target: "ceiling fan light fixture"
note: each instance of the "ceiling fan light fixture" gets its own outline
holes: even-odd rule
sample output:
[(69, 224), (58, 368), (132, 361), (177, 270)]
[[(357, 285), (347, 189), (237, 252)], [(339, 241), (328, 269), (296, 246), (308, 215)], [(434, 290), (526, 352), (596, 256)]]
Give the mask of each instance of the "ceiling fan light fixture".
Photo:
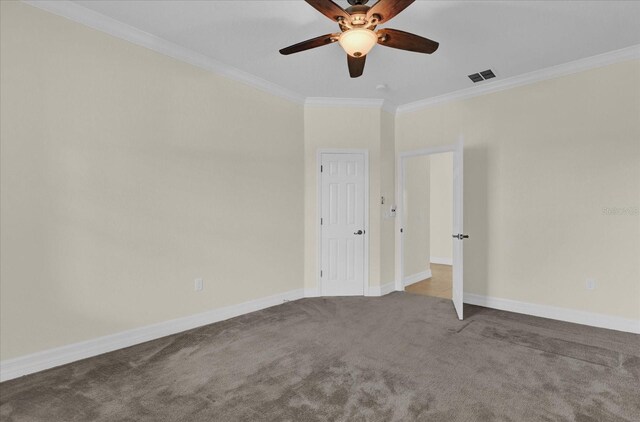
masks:
[(378, 38), (377, 34), (373, 31), (369, 29), (359, 28), (355, 28), (346, 31), (341, 34), (338, 42), (348, 55), (358, 58), (364, 56), (377, 44)]
[(373, 6), (366, 6), (367, 0), (348, 0), (350, 7), (344, 9), (332, 0), (305, 0), (306, 2), (339, 26), (341, 32), (327, 34), (300, 42), (280, 50), (280, 54), (287, 55), (304, 51), (338, 42), (347, 54), (347, 61), (350, 78), (360, 77), (363, 73), (367, 55), (376, 44), (392, 48), (426, 54), (432, 54), (438, 49), (439, 43), (435, 41), (407, 32), (388, 28), (384, 28), (374, 31), (378, 25), (387, 22), (411, 5), (416, 0), (377, 0)]

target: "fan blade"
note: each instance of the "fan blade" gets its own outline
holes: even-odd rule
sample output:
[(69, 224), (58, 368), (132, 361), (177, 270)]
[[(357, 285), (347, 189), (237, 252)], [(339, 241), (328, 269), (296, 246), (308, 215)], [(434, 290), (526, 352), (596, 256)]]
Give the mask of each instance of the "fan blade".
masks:
[(436, 51), (439, 47), (439, 43), (417, 35), (394, 29), (384, 28), (377, 32), (379, 36), (378, 44), (389, 47), (421, 53), (430, 54)]
[(328, 18), (334, 21), (337, 21), (339, 17), (342, 17), (348, 21), (350, 20), (350, 16), (348, 12), (347, 12), (334, 2), (330, 0), (305, 0), (306, 2)]
[(349, 71), (351, 78), (356, 78), (362, 75), (364, 68), (366, 59), (366, 55), (357, 58), (347, 55)]
[(401, 12), (416, 0), (380, 0), (371, 7), (367, 13), (367, 17), (370, 18), (374, 15), (378, 15), (380, 17), (379, 24), (383, 23), (391, 19)]
[(328, 34), (321, 36), (301, 42), (279, 50), (280, 54), (287, 55), (307, 50), (329, 44), (333, 43), (337, 40), (338, 34)]

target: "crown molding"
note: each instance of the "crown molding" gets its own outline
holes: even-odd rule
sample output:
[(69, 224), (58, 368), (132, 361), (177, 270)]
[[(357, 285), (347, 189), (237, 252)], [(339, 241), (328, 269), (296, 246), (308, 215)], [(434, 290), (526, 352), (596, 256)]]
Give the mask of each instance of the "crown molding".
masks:
[(256, 76), (133, 27), (94, 11), (68, 0), (22, 0), (24, 3), (66, 18), (92, 28), (176, 59), (185, 62), (298, 104), (313, 107), (335, 107), (378, 108), (395, 115), (413, 112), (436, 105), (475, 97), (537, 82), (567, 75), (628, 60), (640, 59), (640, 44), (625, 48), (516, 76), (506, 79), (483, 83), (481, 85), (401, 105), (394, 104), (388, 100), (375, 99), (308, 97)]
[(314, 97), (307, 97), (304, 104), (309, 107), (342, 107), (365, 108), (382, 108), (385, 100), (379, 99), (351, 98)]
[(517, 76), (484, 84), (470, 88), (397, 106), (396, 114), (402, 114), (417, 111), (432, 106), (449, 102), (471, 98), (482, 95), (501, 91), (571, 74), (616, 63), (640, 58), (640, 44), (629, 47), (546, 68)]
[(394, 103), (389, 100), (384, 100), (382, 107), (382, 110), (394, 115), (397, 113), (398, 105)]
[(318, 97), (307, 97), (305, 101), (305, 106), (312, 107), (334, 107), (369, 108), (373, 108), (380, 109), (392, 114), (395, 114), (398, 106), (389, 100), (383, 99), (346, 98)]
[(245, 84), (260, 90), (299, 104), (304, 104), (305, 97), (295, 92), (259, 77), (225, 64), (199, 53), (133, 27), (94, 11), (68, 0), (49, 1), (45, 0), (23, 0), (24, 3), (49, 12), (143, 47), (203, 69), (208, 70), (225, 77)]

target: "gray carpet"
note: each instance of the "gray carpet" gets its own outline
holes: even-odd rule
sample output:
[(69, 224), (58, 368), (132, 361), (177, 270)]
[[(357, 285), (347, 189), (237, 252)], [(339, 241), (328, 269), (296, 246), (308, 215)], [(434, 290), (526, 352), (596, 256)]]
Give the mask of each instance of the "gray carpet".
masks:
[(450, 301), (395, 292), (382, 298), (328, 298), (304, 299), (0, 384), (0, 421), (302, 421), (640, 421), (640, 336), (470, 306), (466, 307), (467, 320), (457, 321)]

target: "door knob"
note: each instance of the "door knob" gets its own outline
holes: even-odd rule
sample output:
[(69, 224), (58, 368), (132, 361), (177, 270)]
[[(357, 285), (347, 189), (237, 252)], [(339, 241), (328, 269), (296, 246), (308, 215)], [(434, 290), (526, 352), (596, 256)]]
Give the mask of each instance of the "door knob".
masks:
[(354, 235), (360, 235), (364, 234), (364, 231), (363, 230), (359, 230), (356, 232), (354, 232)]

